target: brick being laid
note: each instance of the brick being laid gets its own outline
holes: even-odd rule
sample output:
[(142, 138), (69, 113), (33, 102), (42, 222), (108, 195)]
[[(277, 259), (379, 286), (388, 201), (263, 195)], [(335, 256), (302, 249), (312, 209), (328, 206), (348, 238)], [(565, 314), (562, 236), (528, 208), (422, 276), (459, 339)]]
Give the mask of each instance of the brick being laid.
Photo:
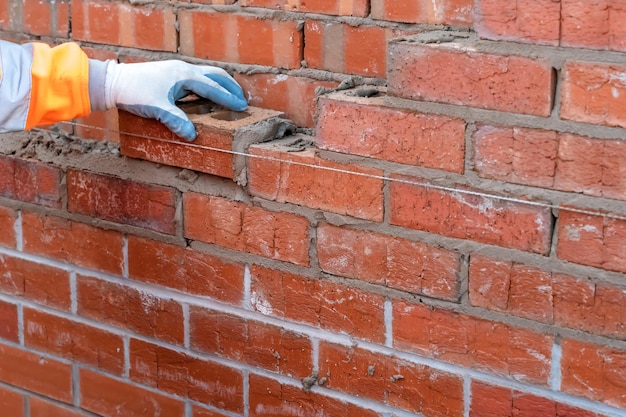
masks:
[(243, 162), (238, 159), (233, 152), (244, 152), (250, 144), (272, 140), (276, 131), (285, 121), (281, 119), (282, 113), (276, 111), (252, 107), (243, 112), (235, 112), (214, 107), (208, 104), (198, 104), (196, 108), (188, 107), (189, 117), (196, 127), (199, 136), (191, 143), (177, 136), (156, 120), (143, 118), (121, 111), (119, 116), (120, 132), (120, 147), (122, 155), (154, 162), (201, 172), (226, 178), (235, 179), (243, 169)]

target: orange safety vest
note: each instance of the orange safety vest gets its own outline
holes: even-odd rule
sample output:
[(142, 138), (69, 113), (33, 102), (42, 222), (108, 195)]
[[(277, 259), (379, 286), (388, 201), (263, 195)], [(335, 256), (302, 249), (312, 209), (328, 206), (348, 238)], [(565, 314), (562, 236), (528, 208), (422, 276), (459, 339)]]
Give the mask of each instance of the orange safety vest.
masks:
[(89, 91), (89, 59), (76, 43), (64, 43), (54, 48), (42, 43), (31, 43), (20, 45), (0, 40), (0, 132), (32, 129), (32, 127), (50, 124), (88, 115), (91, 110)]

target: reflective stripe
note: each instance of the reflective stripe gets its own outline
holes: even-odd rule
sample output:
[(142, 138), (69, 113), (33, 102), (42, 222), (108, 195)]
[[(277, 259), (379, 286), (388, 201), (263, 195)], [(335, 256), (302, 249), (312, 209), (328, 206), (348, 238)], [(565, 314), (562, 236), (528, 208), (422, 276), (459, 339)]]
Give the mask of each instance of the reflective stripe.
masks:
[(23, 130), (26, 125), (31, 87), (32, 46), (28, 45), (19, 45), (4, 41), (0, 41), (0, 92), (0, 132)]

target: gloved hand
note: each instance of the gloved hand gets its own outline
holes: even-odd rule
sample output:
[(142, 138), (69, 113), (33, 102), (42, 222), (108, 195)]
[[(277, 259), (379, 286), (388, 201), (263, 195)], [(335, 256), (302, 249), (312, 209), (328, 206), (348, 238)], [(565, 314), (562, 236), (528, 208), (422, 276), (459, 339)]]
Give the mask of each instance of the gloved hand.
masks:
[(183, 111), (175, 105), (175, 102), (192, 93), (235, 111), (243, 111), (248, 107), (242, 89), (226, 71), (217, 67), (193, 65), (182, 61), (170, 60), (154, 62), (121, 64), (111, 61), (107, 67), (105, 85), (105, 98), (107, 108), (116, 107), (146, 118), (154, 118), (165, 124), (172, 132), (190, 141), (194, 140), (197, 135), (194, 126)]

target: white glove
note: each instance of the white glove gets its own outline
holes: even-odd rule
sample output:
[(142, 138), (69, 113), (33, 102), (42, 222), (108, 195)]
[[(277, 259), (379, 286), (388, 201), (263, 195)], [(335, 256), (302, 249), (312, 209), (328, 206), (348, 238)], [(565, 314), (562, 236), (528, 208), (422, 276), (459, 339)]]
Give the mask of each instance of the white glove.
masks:
[(192, 93), (235, 111), (243, 111), (248, 107), (242, 89), (226, 71), (218, 67), (193, 65), (182, 61), (170, 60), (154, 62), (122, 64), (111, 61), (106, 69), (105, 92), (106, 108), (116, 107), (143, 117), (156, 119), (165, 124), (172, 132), (190, 141), (194, 140), (197, 135), (194, 125), (182, 110), (176, 106), (175, 102)]

